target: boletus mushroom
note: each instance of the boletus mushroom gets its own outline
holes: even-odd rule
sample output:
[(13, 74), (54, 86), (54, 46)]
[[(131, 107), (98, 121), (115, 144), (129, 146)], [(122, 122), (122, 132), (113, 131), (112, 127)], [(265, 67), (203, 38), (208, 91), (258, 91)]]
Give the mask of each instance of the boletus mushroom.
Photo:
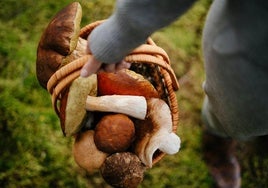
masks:
[(70, 4), (57, 13), (48, 25), (42, 35), (38, 46), (37, 53), (36, 67), (37, 77), (41, 86), (47, 89), (47, 83), (51, 76), (61, 67), (67, 64), (73, 60), (83, 56), (88, 53), (87, 46), (87, 41), (79, 36), (80, 30), (80, 26), (82, 15), (82, 10), (81, 5), (77, 2), (75, 2)]
[(157, 91), (151, 83), (140, 74), (128, 69), (123, 69), (115, 73), (101, 72), (97, 74), (98, 86), (98, 95), (115, 95), (113, 94), (120, 95), (128, 95), (143, 96), (146, 98), (152, 98), (150, 97), (158, 98), (159, 96)]
[(94, 131), (92, 130), (87, 130), (87, 131), (77, 134), (73, 147), (73, 155), (76, 162), (81, 168), (85, 169), (89, 173), (99, 169), (104, 162), (108, 154), (98, 150), (94, 142)]
[(112, 186), (120, 188), (135, 188), (142, 182), (146, 168), (141, 162), (139, 158), (134, 154), (129, 152), (122, 152), (120, 153), (116, 153), (106, 158), (105, 162), (103, 164), (100, 169), (100, 171), (105, 181)]
[(59, 114), (61, 122), (61, 127), (65, 136), (71, 136), (77, 133), (81, 129), (83, 125), (83, 121), (85, 117), (86, 113), (92, 113), (86, 111), (86, 102), (88, 95), (95, 96), (97, 95), (97, 84), (96, 75), (94, 74), (89, 77), (85, 78), (80, 77), (73, 81), (68, 91), (61, 102), (60, 106), (61, 108), (61, 113)]
[(153, 158), (156, 151), (159, 150), (165, 153), (170, 155), (174, 154), (178, 152), (180, 148), (180, 138), (173, 132), (172, 127), (172, 121), (171, 112), (169, 106), (162, 99), (156, 98), (152, 98), (148, 99), (147, 98), (148, 112), (147, 116), (145, 120), (138, 120), (135, 122), (136, 138), (134, 145), (134, 151), (144, 164), (148, 167), (152, 167), (153, 163)]
[[(81, 124), (86, 113), (85, 104), (86, 96), (92, 94), (96, 97), (96, 75), (90, 77), (85, 79), (73, 77), (74, 81), (70, 84), (65, 79), (66, 74), (65, 66), (70, 63), (79, 64), (87, 62), (88, 59), (93, 57), (89, 54), (87, 40), (80, 37), (80, 26), (82, 15), (82, 10), (81, 5), (77, 2), (73, 2), (58, 12), (47, 26), (41, 37), (37, 50), (36, 71), (38, 80), (41, 86), (47, 89), (52, 94), (52, 102), (61, 122), (61, 127), (64, 135), (69, 136), (76, 134), (80, 129), (82, 125)], [(59, 110), (57, 101), (58, 96), (61, 97)], [(67, 84), (65, 88), (62, 83)], [(59, 71), (64, 69), (64, 72)]]
[(127, 116), (122, 114), (110, 114), (102, 117), (100, 121), (98, 123), (95, 129), (94, 140), (96, 145), (98, 149), (106, 153), (113, 153), (126, 151), (130, 146), (134, 139), (135, 135), (135, 129), (133, 121)]

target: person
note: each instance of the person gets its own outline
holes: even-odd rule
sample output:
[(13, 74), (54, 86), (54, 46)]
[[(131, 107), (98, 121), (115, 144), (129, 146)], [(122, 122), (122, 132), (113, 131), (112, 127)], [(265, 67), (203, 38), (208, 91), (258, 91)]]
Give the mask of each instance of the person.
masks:
[[(243, 0), (213, 0), (205, 23), (202, 42), (206, 79), (203, 86), (206, 96), (203, 103), (202, 116), (204, 123), (203, 143), (204, 159), (212, 176), (218, 187), (241, 187), (240, 166), (234, 154), (236, 140), (245, 140), (261, 136), (268, 135), (268, 52), (268, 2), (264, 0), (247, 1)], [(81, 69), (81, 76), (86, 77), (102, 69), (111, 72), (115, 72), (123, 68), (129, 68), (129, 64), (122, 60), (129, 52), (144, 42), (149, 35), (163, 27), (167, 26), (181, 16), (194, 4), (195, 0), (117, 0), (115, 9), (111, 16), (103, 23), (92, 31), (88, 39), (89, 48), (94, 57)]]

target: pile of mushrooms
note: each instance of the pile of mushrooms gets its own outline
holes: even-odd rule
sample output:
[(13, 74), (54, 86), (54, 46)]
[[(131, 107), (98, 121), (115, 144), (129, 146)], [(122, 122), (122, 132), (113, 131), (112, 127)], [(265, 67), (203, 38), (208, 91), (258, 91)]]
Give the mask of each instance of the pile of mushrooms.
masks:
[[(115, 187), (137, 187), (139, 183), (143, 180), (143, 175), (145, 170), (152, 167), (154, 154), (158, 150), (168, 154), (174, 154), (178, 152), (180, 147), (180, 139), (172, 130), (172, 120), (170, 108), (166, 102), (160, 98), (157, 91), (151, 83), (140, 74), (127, 69), (114, 73), (101, 72), (86, 78), (76, 76), (69, 86), (65, 84), (66, 80), (63, 76), (64, 72), (58, 70), (63, 69), (72, 63), (85, 63), (88, 59), (93, 57), (87, 52), (87, 41), (79, 36), (82, 9), (79, 3), (74, 2), (63, 9), (54, 17), (42, 35), (38, 48), (37, 57), (37, 76), (40, 83), (43, 87), (47, 88), (50, 93), (60, 99), (60, 106), (57, 112), (59, 116), (63, 133), (66, 136), (73, 136), (75, 139), (73, 149), (74, 158), (77, 164), (84, 169), (89, 172), (96, 170), (100, 170), (102, 175), (106, 182)], [(62, 90), (62, 83), (65, 87)]]

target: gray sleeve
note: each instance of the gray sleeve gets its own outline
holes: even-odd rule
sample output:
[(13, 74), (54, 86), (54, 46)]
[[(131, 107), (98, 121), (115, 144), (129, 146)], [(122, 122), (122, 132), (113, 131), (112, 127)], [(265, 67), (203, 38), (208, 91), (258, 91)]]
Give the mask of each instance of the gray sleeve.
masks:
[(192, 5), (195, 0), (117, 0), (114, 12), (106, 21), (96, 28), (94, 29), (89, 37), (89, 47), (97, 60), (106, 63), (115, 63), (120, 61), (132, 50), (141, 44), (145, 42), (148, 37), (155, 31), (166, 26), (176, 19), (177, 17), (181, 15)]

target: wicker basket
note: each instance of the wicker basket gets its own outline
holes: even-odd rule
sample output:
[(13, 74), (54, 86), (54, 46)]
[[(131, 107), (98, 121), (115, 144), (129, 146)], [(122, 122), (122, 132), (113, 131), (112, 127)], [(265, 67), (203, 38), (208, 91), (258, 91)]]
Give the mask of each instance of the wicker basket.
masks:
[[(142, 75), (151, 82), (158, 92), (161, 99), (163, 99), (169, 106), (172, 114), (173, 132), (176, 132), (179, 118), (178, 111), (178, 106), (175, 91), (178, 91), (179, 85), (173, 70), (170, 64), (169, 58), (165, 51), (154, 43), (152, 39), (149, 38), (146, 44), (144, 44), (134, 50), (128, 55), (125, 57), (125, 61), (132, 63), (130, 69)], [(73, 61), (57, 70), (50, 78), (47, 85), (47, 89), (52, 96), (52, 103), (56, 113), (59, 117), (61, 113), (60, 111), (59, 104), (61, 101), (63, 93), (67, 91), (72, 81), (79, 77), (81, 69), (87, 60), (91, 55), (86, 55), (83, 57)], [(86, 39), (94, 28), (104, 21), (98, 21), (85, 26), (81, 29), (80, 33), (80, 37)], [(154, 155), (153, 164), (157, 163), (164, 155), (164, 153), (159, 151)]]

